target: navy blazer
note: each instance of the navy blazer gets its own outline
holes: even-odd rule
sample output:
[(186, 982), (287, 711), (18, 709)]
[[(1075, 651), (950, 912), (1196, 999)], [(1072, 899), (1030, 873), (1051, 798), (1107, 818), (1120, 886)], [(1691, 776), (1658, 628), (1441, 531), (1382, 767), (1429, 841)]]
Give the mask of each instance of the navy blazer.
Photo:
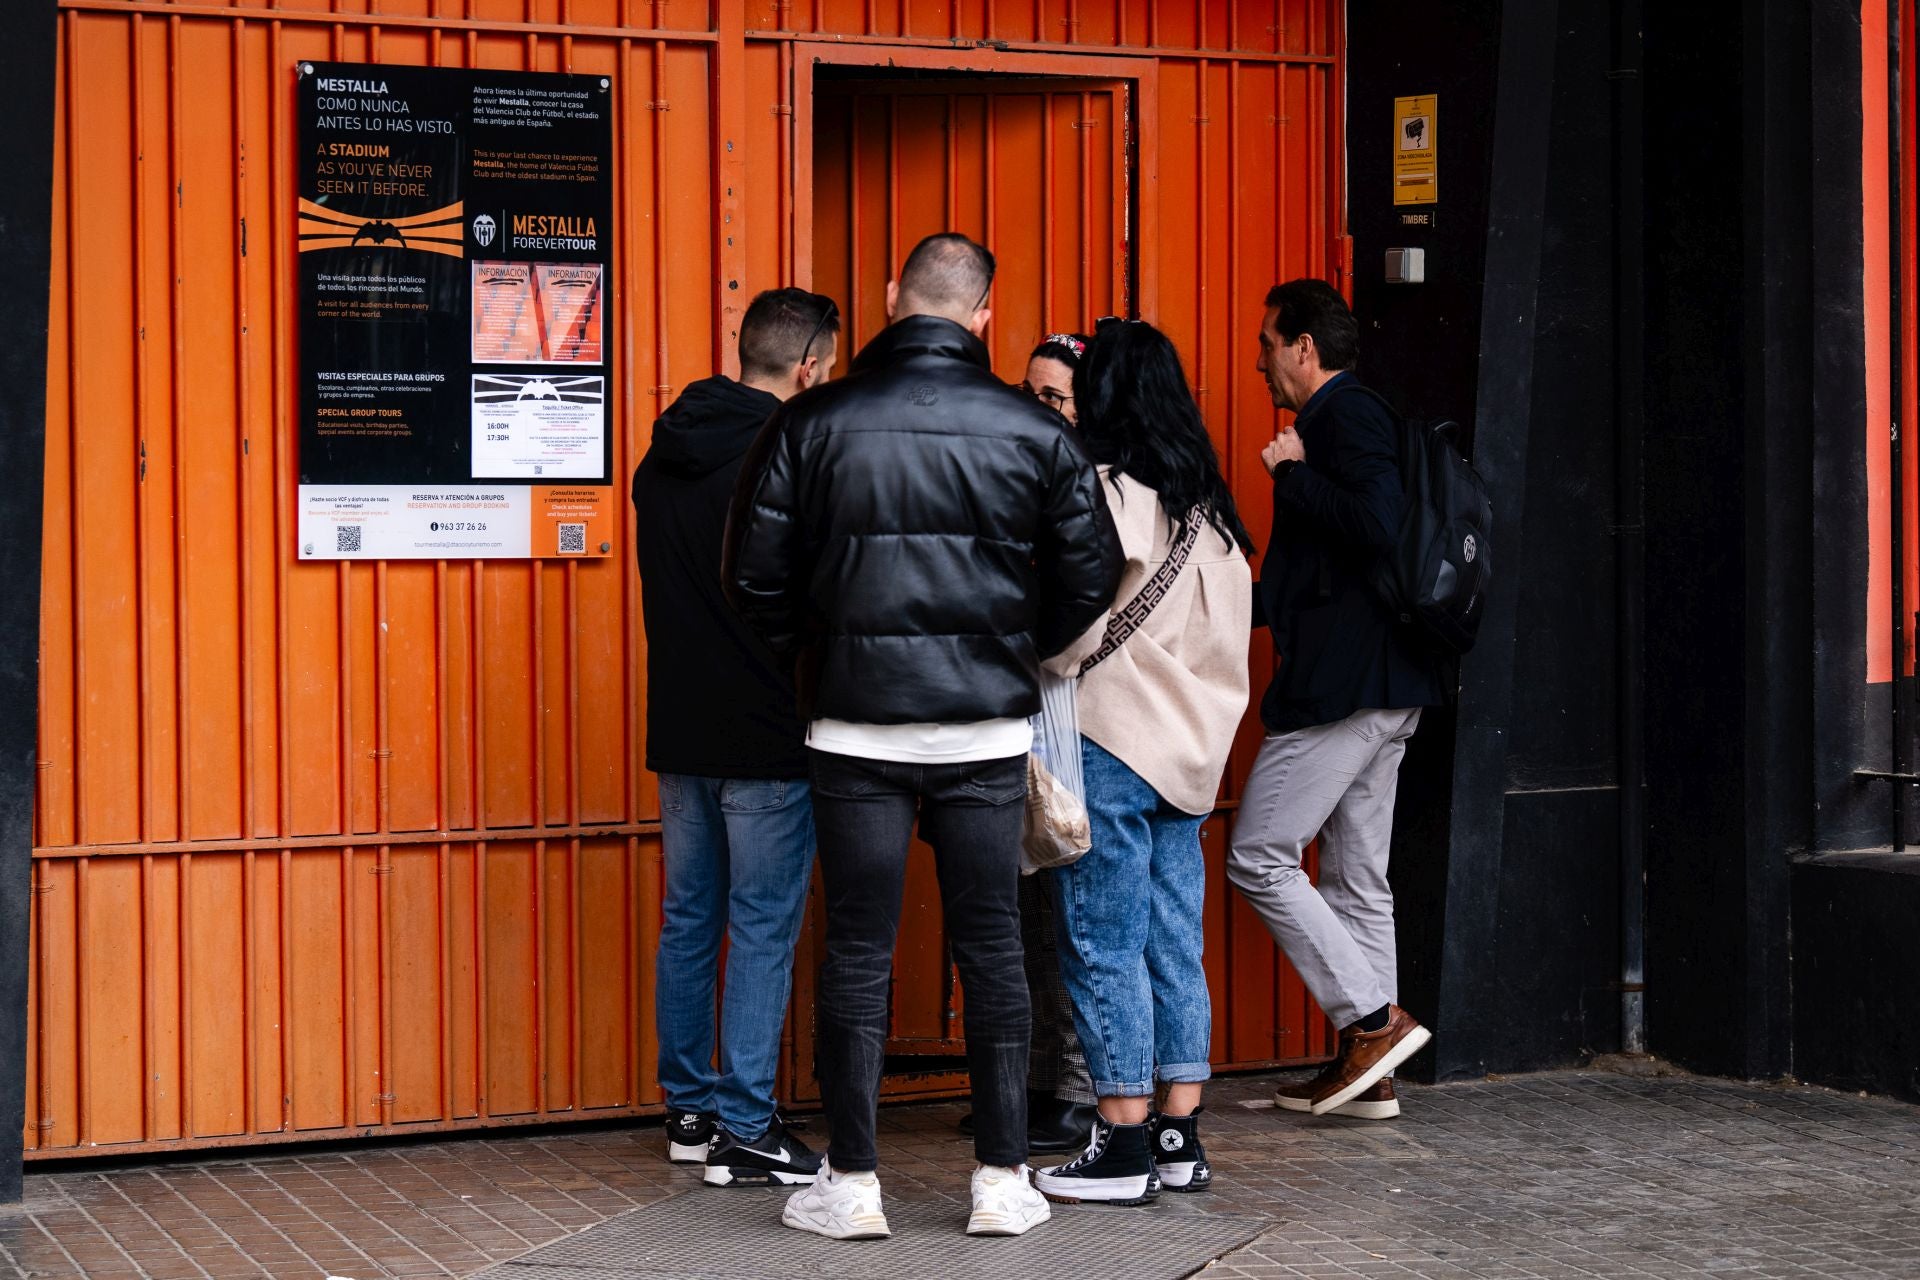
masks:
[(1373, 594), (1366, 579), (1376, 557), (1394, 544), (1407, 502), (1399, 477), (1397, 440), (1402, 425), (1348, 373), (1341, 372), (1321, 388), (1302, 409), (1295, 423), (1307, 460), (1284, 469), (1273, 479), (1274, 528), (1261, 566), (1256, 617), (1268, 623), (1282, 663), (1262, 702), (1262, 719), (1269, 732), (1285, 732), (1338, 721), (1362, 709), (1398, 709), (1436, 705), (1445, 699), (1441, 664), (1430, 648), (1394, 620)]

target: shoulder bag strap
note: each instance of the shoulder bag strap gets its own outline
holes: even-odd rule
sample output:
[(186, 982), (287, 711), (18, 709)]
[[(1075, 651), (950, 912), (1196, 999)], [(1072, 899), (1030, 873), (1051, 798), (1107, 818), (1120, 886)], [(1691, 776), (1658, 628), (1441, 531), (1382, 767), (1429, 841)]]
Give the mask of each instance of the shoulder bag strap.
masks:
[(1404, 423), (1405, 417), (1396, 406), (1383, 395), (1371, 387), (1354, 378), (1333, 389), (1328, 398), (1349, 392), (1360, 392), (1381, 406), (1397, 424)]
[(1202, 509), (1197, 507), (1188, 514), (1184, 535), (1170, 550), (1167, 558), (1131, 600), (1110, 618), (1102, 645), (1095, 653), (1083, 662), (1079, 674), (1083, 676), (1121, 647), (1143, 624), (1168, 592), (1187, 560), (1206, 521)]

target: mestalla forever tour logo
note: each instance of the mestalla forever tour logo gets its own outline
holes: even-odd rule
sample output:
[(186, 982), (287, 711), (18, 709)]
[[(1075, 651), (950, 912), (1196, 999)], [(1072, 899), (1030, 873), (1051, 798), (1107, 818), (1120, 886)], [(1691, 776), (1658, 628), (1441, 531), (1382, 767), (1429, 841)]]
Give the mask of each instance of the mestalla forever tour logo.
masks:
[(509, 247), (517, 249), (554, 251), (595, 252), (598, 248), (596, 220), (592, 217), (572, 214), (531, 214), (511, 213), (509, 217)]
[(464, 203), (456, 202), (431, 211), (397, 218), (370, 218), (349, 214), (304, 198), (299, 201), (299, 251), (368, 248), (387, 248), (438, 253), (458, 258), (464, 256)]

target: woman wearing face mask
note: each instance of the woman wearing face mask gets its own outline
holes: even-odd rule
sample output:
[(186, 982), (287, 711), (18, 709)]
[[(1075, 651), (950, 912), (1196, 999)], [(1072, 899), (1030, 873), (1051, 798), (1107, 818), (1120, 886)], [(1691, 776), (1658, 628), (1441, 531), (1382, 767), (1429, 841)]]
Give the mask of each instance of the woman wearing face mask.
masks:
[(1247, 652), (1252, 595), (1246, 552), (1251, 546), (1172, 342), (1144, 321), (1103, 321), (1074, 376), (1080, 438), (1099, 467), (1128, 562), (1109, 615), (1047, 666), (1061, 675), (1079, 671), (1078, 714), (1092, 847), (1081, 859), (1053, 873), (1064, 973), (1098, 1102), (1099, 1119), (1083, 1155), (1035, 1174), (1035, 1186), (1054, 1199), (1137, 1204), (1168, 1190), (1203, 1191), (1212, 1177), (1196, 1128), (1203, 1081), (1209, 1078), (1210, 1003), (1202, 961), (1205, 876), (1199, 827), (1213, 805), (1248, 694)]

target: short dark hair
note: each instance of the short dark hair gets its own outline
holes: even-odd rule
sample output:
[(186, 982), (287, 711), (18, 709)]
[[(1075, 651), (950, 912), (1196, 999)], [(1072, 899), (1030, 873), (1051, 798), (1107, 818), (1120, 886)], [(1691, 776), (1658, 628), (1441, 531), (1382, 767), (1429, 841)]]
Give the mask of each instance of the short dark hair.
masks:
[(1333, 286), (1322, 279), (1302, 278), (1272, 287), (1266, 296), (1266, 307), (1279, 309), (1275, 327), (1281, 337), (1292, 343), (1303, 333), (1312, 335), (1321, 367), (1328, 372), (1349, 369), (1356, 363), (1358, 354), (1358, 325), (1345, 300)]
[(898, 283), (900, 291), (920, 306), (944, 313), (970, 313), (982, 305), (993, 279), (997, 263), (987, 249), (958, 232), (945, 232), (927, 236), (916, 245), (903, 265)]
[(738, 345), (742, 372), (745, 376), (780, 377), (805, 358), (807, 343), (813, 338), (818, 348), (817, 335), (836, 336), (841, 328), (837, 308), (831, 298), (794, 287), (763, 291), (753, 299), (741, 323)]

